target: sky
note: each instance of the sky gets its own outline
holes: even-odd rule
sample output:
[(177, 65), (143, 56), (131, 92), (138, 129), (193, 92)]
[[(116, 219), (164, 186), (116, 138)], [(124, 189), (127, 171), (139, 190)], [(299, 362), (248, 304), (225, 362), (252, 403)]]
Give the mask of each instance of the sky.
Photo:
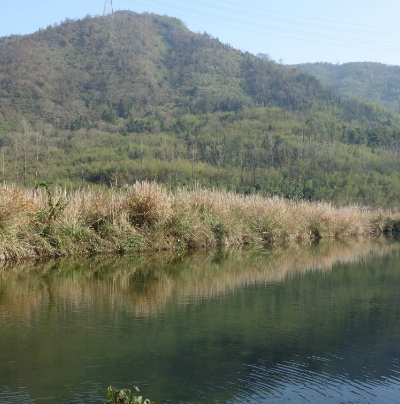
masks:
[[(333, 1), (319, 0), (188, 0), (113, 0), (113, 10), (131, 10), (139, 13), (148, 12), (180, 18), (191, 31), (203, 33), (205, 31), (225, 43), (229, 43), (234, 47), (254, 54), (267, 53), (275, 60), (285, 64), (316, 62), (345, 63), (350, 62), (378, 62), (393, 65), (400, 65), (400, 0), (337, 0)], [(42, 0), (3, 0), (0, 11), (0, 36), (8, 36), (12, 34), (28, 34), (62, 21), (66, 18), (75, 19), (82, 18), (89, 14), (93, 16), (103, 14), (104, 0), (70, 0), (66, 1)]]

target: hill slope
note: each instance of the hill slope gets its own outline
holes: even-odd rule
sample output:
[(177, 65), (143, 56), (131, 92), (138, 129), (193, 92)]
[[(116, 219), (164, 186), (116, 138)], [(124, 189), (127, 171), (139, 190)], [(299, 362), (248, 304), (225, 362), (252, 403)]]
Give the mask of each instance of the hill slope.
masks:
[(36, 116), (64, 125), (73, 123), (81, 114), (92, 120), (100, 119), (104, 111), (110, 109), (122, 117), (126, 117), (132, 112), (139, 114), (165, 109), (183, 110), (194, 113), (236, 109), (262, 103), (266, 105), (283, 106), (290, 105), (308, 107), (315, 101), (325, 99), (328, 92), (313, 78), (302, 73), (283, 68), (275, 63), (263, 61), (233, 49), (206, 35), (198, 35), (189, 31), (180, 20), (153, 15), (118, 12), (114, 18), (88, 18), (77, 21), (67, 20), (57, 27), (41, 30), (31, 35), (16, 37), (4, 42), (0, 49), (1, 113), (8, 116), (16, 111), (25, 115)]
[[(14, 37), (0, 45), (0, 113), (8, 119), (18, 113), (34, 118), (38, 117), (65, 127), (83, 116), (91, 120), (98, 120), (103, 116), (116, 114), (125, 118), (131, 114), (142, 115), (159, 111), (200, 113), (241, 109), (245, 107), (262, 106), (274, 106), (307, 111), (318, 104), (318, 110), (326, 110), (341, 102), (335, 94), (321, 86), (319, 81), (299, 70), (290, 69), (234, 49), (207, 35), (200, 35), (190, 32), (179, 19), (146, 14), (139, 15), (132, 12), (117, 12), (114, 18), (87, 18), (76, 21), (68, 20), (56, 27), (50, 27), (30, 35)], [(357, 116), (345, 106), (341, 110), (349, 119), (380, 120), (367, 108), (361, 108)]]
[(328, 63), (307, 63), (294, 66), (307, 73), (314, 76), (323, 84), (328, 86), (345, 98), (358, 98), (370, 101), (381, 105), (392, 110), (398, 114), (400, 113), (400, 66), (391, 66), (379, 63), (363, 62), (358, 62), (354, 63), (346, 63), (341, 65), (337, 65)]
[(2, 179), (22, 185), (31, 186), (43, 179), (78, 187), (88, 183), (117, 186), (129, 184), (136, 180), (155, 179), (171, 187), (191, 185), (196, 182), (208, 187), (221, 187), (247, 193), (277, 194), (292, 197), (331, 200), (338, 204), (359, 203), (397, 207), (400, 199), (399, 163), (400, 116), (380, 106), (359, 100), (345, 100), (299, 69), (290, 68), (238, 51), (210, 36), (190, 32), (180, 20), (155, 15), (117, 12), (114, 19), (105, 17), (70, 20), (30, 35), (0, 39), (0, 136)]

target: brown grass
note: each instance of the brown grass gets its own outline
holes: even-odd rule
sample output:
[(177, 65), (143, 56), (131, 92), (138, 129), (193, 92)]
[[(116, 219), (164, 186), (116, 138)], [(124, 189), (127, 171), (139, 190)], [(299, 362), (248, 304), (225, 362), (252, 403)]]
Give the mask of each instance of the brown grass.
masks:
[(325, 238), (336, 239), (358, 236), (373, 236), (400, 231), (400, 214), (387, 210), (372, 209), (356, 206), (337, 208), (328, 203), (281, 199), (277, 197), (265, 198), (257, 195), (245, 196), (229, 192), (197, 188), (190, 190), (181, 189), (173, 193), (154, 183), (138, 182), (130, 188), (119, 190), (94, 191), (88, 188), (70, 194), (60, 188), (54, 190), (54, 204), (62, 197), (69, 201), (68, 207), (50, 220), (50, 209), (46, 193), (43, 189), (18, 191), (4, 186), (0, 191), (0, 259), (48, 256), (59, 256), (75, 254), (154, 250), (180, 250), (195, 248), (223, 246), (221, 247), (299, 242)]

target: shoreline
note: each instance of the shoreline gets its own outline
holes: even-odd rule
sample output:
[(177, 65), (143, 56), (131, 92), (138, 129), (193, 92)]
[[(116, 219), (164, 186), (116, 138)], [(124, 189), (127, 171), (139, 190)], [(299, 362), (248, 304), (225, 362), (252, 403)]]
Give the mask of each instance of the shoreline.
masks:
[(171, 193), (156, 183), (138, 182), (129, 188), (96, 192), (88, 188), (68, 194), (66, 190), (42, 182), (40, 189), (16, 190), (6, 186), (0, 189), (0, 260), (36, 259), (69, 256), (170, 250), (181, 251), (193, 249), (285, 244), (289, 242), (305, 242), (323, 239), (341, 239), (360, 236), (367, 237), (400, 232), (400, 212), (356, 206), (338, 208), (327, 202), (310, 202), (302, 200), (289, 200), (277, 197), (268, 198), (257, 195), (244, 196), (231, 192), (196, 188), (192, 190), (180, 189)]

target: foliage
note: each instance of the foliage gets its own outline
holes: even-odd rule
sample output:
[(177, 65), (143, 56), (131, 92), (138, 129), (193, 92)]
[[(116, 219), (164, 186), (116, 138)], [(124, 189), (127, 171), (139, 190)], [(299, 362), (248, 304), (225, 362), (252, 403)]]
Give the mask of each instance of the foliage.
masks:
[(343, 117), (351, 110), (352, 118), (370, 121), (382, 121), (387, 113), (383, 111), (371, 111), (369, 106), (358, 104), (354, 107), (321, 85), (319, 81), (297, 69), (288, 68), (266, 58), (259, 58), (245, 52), (238, 51), (207, 34), (202, 35), (191, 32), (178, 19), (158, 16), (153, 14), (117, 11), (114, 19), (107, 17), (86, 17), (80, 21), (68, 19), (56, 26), (47, 28), (30, 35), (6, 38), (0, 46), (0, 76), (2, 83), (0, 94), (0, 111), (3, 117), (36, 116), (61, 128), (70, 128), (75, 122), (86, 118), (91, 122), (102, 120), (114, 124), (119, 117), (136, 119), (157, 113), (159, 117), (154, 117), (161, 125), (166, 115), (180, 116), (186, 112), (197, 114), (219, 111), (238, 111), (256, 106), (270, 106), (283, 107), (295, 111), (328, 111), (334, 106)]
[[(304, 197), (309, 200), (320, 200), (331, 201), (337, 205), (358, 204), (386, 207), (398, 207), (400, 202), (400, 185), (399, 178), (400, 130), (396, 127), (382, 127), (370, 128), (341, 124), (330, 120), (329, 115), (320, 113), (303, 118), (295, 114), (276, 108), (264, 107), (250, 110), (199, 115), (187, 114), (164, 123), (164, 132), (145, 131), (122, 134), (107, 127), (78, 130), (72, 133), (65, 130), (43, 135), (33, 131), (31, 137), (26, 139), (26, 157), (19, 145), (13, 145), (17, 134), (12, 133), (4, 138), (5, 181), (35, 185), (35, 171), (43, 178), (52, 178), (56, 182), (77, 188), (88, 183), (114, 187), (129, 186), (137, 180), (156, 180), (172, 189), (184, 186), (192, 187), (196, 183), (209, 188), (216, 187), (247, 194), (258, 193), (267, 196), (275, 194), (290, 198)], [(41, 148), (37, 154), (37, 138)]]
[[(180, 20), (149, 14), (118, 11), (114, 19), (103, 17), (68, 20), (30, 35), (5, 38), (0, 45), (0, 157), (3, 163), (2, 180), (16, 185), (35, 186), (40, 178), (76, 189), (87, 184), (119, 188), (132, 185), (135, 181), (156, 180), (171, 189), (201, 185), (211, 189), (215, 187), (245, 194), (277, 195), (289, 198), (332, 201), (335, 205), (355, 204), (398, 208), (400, 201), (400, 117), (378, 105), (358, 100), (345, 100), (324, 86), (316, 79), (296, 69), (279, 65), (265, 55), (258, 57), (234, 49), (208, 34), (196, 34), (188, 30)], [(155, 221), (137, 205), (130, 214), (130, 221)], [(93, 226), (109, 231), (102, 218), (93, 218)]]
[(328, 86), (345, 98), (357, 98), (367, 100), (381, 105), (392, 110), (397, 113), (400, 113), (400, 67), (387, 65), (381, 63), (363, 62), (354, 62), (337, 65), (328, 63), (307, 63), (294, 66), (307, 73), (314, 76), (322, 83)]
[(79, 119), (86, 118), (90, 121), (102, 121), (115, 124), (118, 118), (137, 118), (156, 113), (181, 114), (188, 111), (195, 114), (221, 111), (238, 111), (249, 106), (261, 105), (291, 106), (295, 109), (309, 109), (313, 102), (322, 101), (331, 94), (310, 76), (284, 68), (272, 61), (259, 59), (249, 54), (235, 50), (209, 35), (194, 34), (187, 29), (180, 20), (146, 13), (140, 15), (133, 12), (121, 11), (115, 13), (115, 18), (102, 17), (94, 18), (89, 17), (76, 21), (68, 19), (57, 26), (47, 28), (30, 35), (6, 39), (0, 47), (0, 77), (3, 84), (0, 93), (0, 112), (3, 117), (17, 117), (21, 114), (28, 116), (35, 114), (58, 127), (71, 128)]
[(45, 211), (39, 212), (45, 216), (40, 219), (44, 225), (43, 234), (48, 235), (50, 228), (54, 223), (62, 214), (69, 203), (65, 198), (59, 197), (58, 201), (55, 204), (53, 198), (53, 193), (51, 187), (52, 183), (43, 181), (37, 184), (37, 188), (44, 187), (47, 193), (48, 203)]
[[(119, 390), (111, 386), (107, 390), (107, 395), (109, 399), (106, 403), (105, 401), (104, 404), (109, 404), (113, 403), (118, 404), (154, 404), (148, 399), (143, 400), (142, 396), (131, 396), (131, 390), (127, 389), (123, 389)], [(136, 391), (139, 391), (139, 388), (137, 386), (133, 386)]]

